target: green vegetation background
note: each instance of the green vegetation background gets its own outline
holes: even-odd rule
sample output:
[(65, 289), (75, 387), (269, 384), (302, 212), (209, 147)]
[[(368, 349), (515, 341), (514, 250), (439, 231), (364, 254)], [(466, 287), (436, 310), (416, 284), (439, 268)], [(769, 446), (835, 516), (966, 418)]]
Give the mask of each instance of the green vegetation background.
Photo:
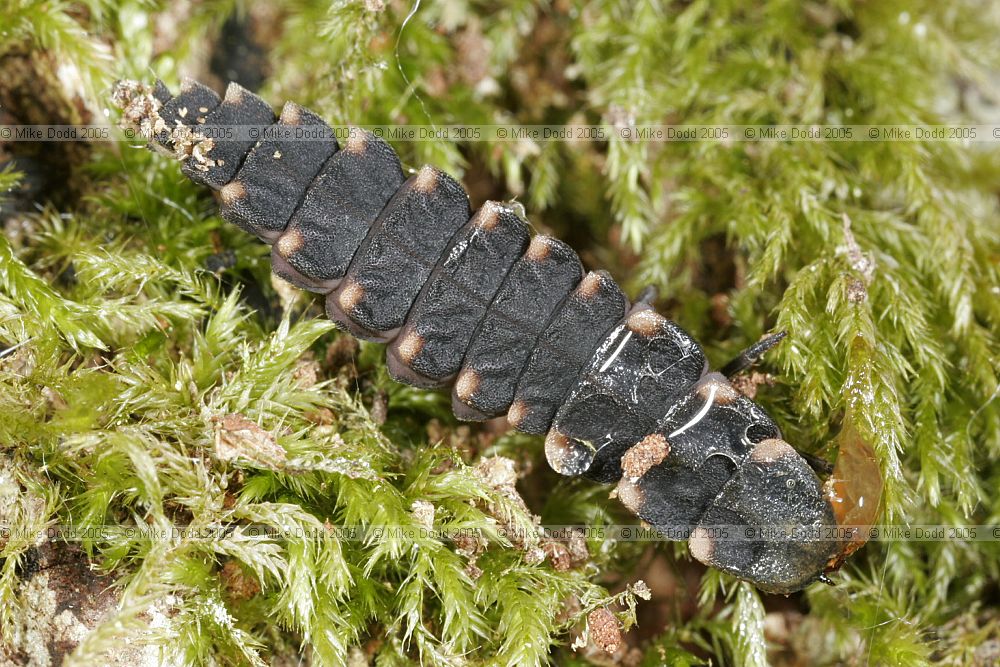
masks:
[[(791, 599), (774, 598), (690, 562), (683, 547), (589, 541), (589, 556), (560, 569), (537, 558), (538, 541), (493, 543), (485, 551), (435, 540), (341, 541), (323, 523), (422, 526), (429, 502), (443, 527), (533, 526), (532, 513), (557, 524), (626, 521), (605, 487), (557, 479), (546, 469), (538, 440), (454, 423), (445, 396), (391, 383), (378, 346), (353, 346), (320, 317), (320, 302), (271, 282), (266, 249), (219, 219), (211, 195), (181, 178), (176, 162), (122, 142), (76, 144), (43, 144), (32, 160), (66, 177), (43, 190), (44, 210), (17, 211), (17, 195), (37, 177), (5, 168), (0, 183), (9, 200), (0, 251), (0, 345), (0, 391), (0, 522), (34, 530), (52, 525), (233, 528), (211, 539), (144, 540), (123, 531), (83, 541), (95, 572), (114, 584), (115, 600), (64, 664), (109, 664), (127, 638), (161, 648), (165, 664), (282, 664), (300, 653), (315, 664), (531, 664), (544, 663), (701, 664), (987, 664), (1000, 653), (1000, 549), (990, 541), (872, 542), (848, 562), (832, 588), (818, 585)], [(757, 394), (795, 446), (832, 461), (845, 423), (876, 449), (885, 485), (882, 522), (958, 525), (1000, 522), (1000, 413), (997, 400), (1000, 308), (1000, 153), (991, 142), (625, 142), (415, 142), (396, 145), (407, 167), (432, 163), (465, 180), (476, 201), (517, 197), (535, 226), (573, 242), (591, 268), (606, 267), (635, 293), (650, 281), (661, 288), (661, 309), (701, 339), (716, 365), (774, 328), (791, 334), (762, 367), (774, 377)], [(293, 99), (337, 123), (880, 123), (999, 122), (1000, 12), (997, 3), (879, 1), (505, 2), (291, 2), (276, 4), (142, 0), (5, 0), (0, 6), (0, 86), (9, 122), (102, 122), (115, 78), (167, 81), (255, 65), (226, 46), (224, 21), (241, 16), (264, 74), (260, 93), (276, 106)], [(0, 627), (8, 647), (30, 640), (26, 565), (52, 544), (0, 537)], [(654, 590), (616, 656), (568, 645), (587, 629), (588, 612), (608, 607), (628, 629), (640, 578)], [(308, 531), (312, 538), (286, 542), (248, 534), (250, 524)], [(483, 466), (491, 455), (511, 458), (522, 478), (514, 495), (501, 465)], [(257, 425), (231, 429), (233, 413)]]

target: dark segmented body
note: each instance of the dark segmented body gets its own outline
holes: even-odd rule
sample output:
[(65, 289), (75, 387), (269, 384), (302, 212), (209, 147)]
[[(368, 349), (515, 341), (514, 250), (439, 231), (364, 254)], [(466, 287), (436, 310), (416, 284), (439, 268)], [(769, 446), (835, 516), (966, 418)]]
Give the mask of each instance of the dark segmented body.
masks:
[(329, 317), (358, 338), (383, 342), (391, 341), (402, 325), (417, 295), (458, 229), (468, 222), (471, 213), (467, 193), (454, 179), (426, 165), (405, 183), (388, 202), (354, 256), (343, 282), (328, 296), (326, 304)]
[(602, 271), (589, 273), (557, 311), (533, 350), (518, 384), (508, 417), (511, 425), (523, 432), (542, 434), (548, 430), (560, 406), (586, 363), (592, 359), (596, 348), (611, 329), (622, 320), (629, 308), (628, 299), (608, 273)]
[(277, 273), (299, 287), (325, 294), (336, 288), (346, 273), (356, 251), (361, 245), (379, 214), (405, 180), (398, 157), (389, 145), (369, 133), (356, 131), (351, 134), (344, 148), (331, 157), (308, 187), (289, 223), (272, 248), (272, 262)]
[(598, 481), (609, 483), (621, 477), (620, 460), (627, 449), (654, 430), (658, 421), (679, 399), (692, 390), (694, 384), (707, 370), (707, 362), (698, 343), (678, 326), (643, 305), (638, 305), (604, 340), (559, 409), (546, 440), (546, 452), (550, 465), (563, 474), (585, 474)]
[(438, 387), (447, 384), (459, 371), (466, 351), (479, 324), (483, 319), (504, 279), (528, 246), (529, 234), (528, 225), (509, 209), (495, 202), (487, 202), (456, 236), (455, 242), (431, 274), (410, 310), (404, 329), (388, 348), (388, 370), (397, 380), (425, 387)]
[[(184, 174), (219, 191), (225, 217), (271, 244), (275, 271), (297, 285), (326, 295), (328, 314), (343, 328), (361, 338), (389, 343), (388, 366), (395, 379), (428, 388), (453, 383), (453, 406), (460, 419), (482, 419), (506, 413), (513, 427), (532, 433), (546, 433), (546, 457), (557, 472), (617, 484), (616, 494), (629, 509), (655, 526), (689, 532), (691, 553), (702, 561), (775, 592), (795, 591), (819, 577), (839, 546), (823, 541), (718, 540), (709, 529), (719, 524), (815, 526), (833, 522), (832, 509), (814, 472), (788, 444), (760, 406), (737, 392), (722, 374), (709, 373), (704, 353), (692, 336), (642, 303), (631, 308), (623, 292), (605, 272), (585, 274), (575, 251), (555, 239), (537, 235), (529, 244), (528, 226), (510, 206), (488, 201), (473, 217), (465, 190), (446, 174), (425, 166), (405, 180), (397, 157), (387, 143), (356, 129), (341, 148), (334, 140), (286, 141), (279, 139), (216, 141), (205, 160), (186, 157)], [(223, 101), (201, 85), (187, 82), (173, 99), (162, 83), (144, 94), (155, 99), (166, 126), (271, 125), (274, 112), (257, 97), (232, 83)], [(327, 126), (314, 113), (287, 104), (274, 129)], [(171, 141), (162, 133), (155, 138), (168, 149)]]
[(535, 236), (522, 256), (510, 270), (479, 326), (466, 352), (452, 395), (453, 412), (462, 419), (479, 420), (504, 414), (511, 407), (520, 375), (539, 336), (558, 307), (581, 280), (583, 273), (582, 266), (575, 252), (564, 243), (546, 236)]

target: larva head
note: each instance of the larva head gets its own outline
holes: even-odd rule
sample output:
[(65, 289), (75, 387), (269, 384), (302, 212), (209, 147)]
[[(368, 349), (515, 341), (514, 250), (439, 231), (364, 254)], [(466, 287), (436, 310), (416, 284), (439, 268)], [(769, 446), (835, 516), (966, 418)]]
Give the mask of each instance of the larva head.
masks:
[(791, 593), (820, 578), (843, 545), (838, 540), (834, 509), (818, 477), (808, 464), (780, 435), (778, 427), (759, 405), (740, 393), (719, 373), (704, 375), (672, 408), (651, 434), (641, 439), (621, 457), (622, 476), (616, 492), (620, 500), (643, 519), (666, 533), (690, 533), (690, 552), (701, 562), (753, 583), (765, 592)]
[(840, 549), (834, 522), (834, 511), (817, 476), (802, 457), (787, 443), (778, 439), (768, 439), (756, 444), (745, 461), (723, 487), (693, 532), (689, 544), (692, 555), (702, 562), (755, 584), (759, 588), (769, 592), (787, 594), (798, 590), (821, 577), (831, 559)]
[[(838, 569), (851, 554), (865, 544), (878, 517), (883, 485), (881, 470), (871, 444), (847, 421), (838, 438), (838, 457), (832, 475), (822, 486), (804, 459), (782, 440), (764, 440), (752, 450), (747, 463), (731, 478), (689, 540), (691, 553), (702, 562), (752, 582), (763, 590), (778, 593), (791, 593), (822, 577), (823, 573)], [(738, 526), (736, 538), (719, 539), (718, 530), (711, 527), (723, 523)], [(741, 540), (739, 529), (746, 531)]]

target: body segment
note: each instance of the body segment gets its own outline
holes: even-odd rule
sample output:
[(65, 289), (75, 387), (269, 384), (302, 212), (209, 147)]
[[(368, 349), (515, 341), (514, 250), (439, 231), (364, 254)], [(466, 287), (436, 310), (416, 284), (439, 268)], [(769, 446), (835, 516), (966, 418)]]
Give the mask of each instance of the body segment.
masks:
[[(268, 242), (273, 242), (285, 229), (289, 219), (299, 207), (308, 187), (328, 158), (339, 149), (329, 127), (317, 115), (292, 103), (287, 103), (274, 127), (273, 138), (262, 139), (250, 150), (234, 178), (221, 188), (221, 213), (226, 220)], [(295, 138), (295, 132), (309, 129), (321, 132), (326, 138), (310, 141), (302, 141)]]
[(539, 339), (519, 380), (508, 419), (512, 426), (523, 432), (542, 434), (546, 432), (564, 398), (579, 376), (582, 369), (591, 359), (595, 349), (610, 329), (623, 318), (629, 307), (628, 299), (610, 276), (604, 272), (591, 272), (564, 301)]
[(557, 308), (582, 278), (582, 267), (576, 253), (564, 243), (550, 237), (536, 236), (507, 276), (481, 322), (468, 348), (453, 391), (453, 411), (462, 419), (479, 420), (504, 414), (511, 407), (518, 379), (539, 337)]
[(232, 181), (256, 141), (248, 137), (250, 127), (265, 127), (274, 123), (275, 119), (272, 108), (259, 97), (235, 83), (230, 83), (220, 104), (206, 114), (205, 122), (191, 127), (194, 132), (207, 132), (214, 145), (203, 150), (201, 154), (185, 160), (182, 164), (182, 172), (194, 182), (219, 190)]
[(471, 340), (505, 278), (528, 244), (529, 232), (527, 225), (511, 208), (497, 202), (487, 202), (463, 228), (445, 257), (434, 270), (409, 312), (405, 327), (390, 346), (387, 354), (389, 370), (398, 380), (419, 386), (432, 387), (443, 386), (457, 374)]
[(272, 262), (276, 273), (301, 288), (325, 294), (336, 288), (347, 271), (353, 258), (379, 214), (405, 180), (398, 157), (388, 144), (367, 132), (353, 129), (342, 149), (329, 158), (315, 178), (309, 183), (299, 206), (293, 213), (287, 226), (272, 248)]
[(417, 295), (458, 229), (466, 223), (470, 216), (468, 197), (462, 187), (450, 177), (426, 165), (403, 184), (382, 210), (352, 261), (343, 282), (327, 299), (327, 314), (336, 322), (357, 337), (382, 342), (391, 340), (402, 325)]

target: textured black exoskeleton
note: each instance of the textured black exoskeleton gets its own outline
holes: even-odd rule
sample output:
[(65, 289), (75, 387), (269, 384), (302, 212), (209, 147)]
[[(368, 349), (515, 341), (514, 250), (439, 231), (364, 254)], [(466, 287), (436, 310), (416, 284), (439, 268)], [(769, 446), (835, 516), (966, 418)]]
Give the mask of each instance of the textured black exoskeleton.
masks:
[[(790, 593), (821, 577), (841, 545), (818, 538), (821, 527), (836, 524), (832, 504), (814, 471), (782, 437), (774, 420), (719, 373), (711, 373), (700, 345), (680, 327), (653, 311), (645, 298), (632, 305), (607, 272), (585, 273), (576, 252), (558, 240), (531, 234), (516, 208), (489, 201), (473, 214), (465, 189), (449, 176), (427, 165), (405, 178), (397, 156), (388, 144), (358, 129), (339, 146), (321, 118), (288, 103), (277, 120), (263, 100), (232, 83), (223, 100), (202, 85), (187, 81), (176, 98), (160, 82), (153, 88), (123, 81), (114, 93), (127, 121), (150, 130), (151, 140), (182, 158), (184, 174), (218, 191), (224, 217), (271, 244), (275, 272), (299, 286), (325, 295), (328, 315), (341, 327), (359, 338), (388, 343), (388, 369), (397, 380), (423, 387), (452, 386), (453, 411), (462, 419), (481, 420), (506, 413), (511, 426), (529, 433), (544, 433), (547, 461), (558, 473), (614, 483), (621, 502), (649, 524), (689, 538), (690, 552), (699, 560), (774, 592)], [(803, 529), (802, 539), (773, 538), (755, 531), (776, 526)], [(752, 348), (731, 366), (735, 371), (750, 363), (778, 337)], [(238, 135), (245, 126), (273, 126), (255, 142)], [(317, 139), (304, 141), (294, 133), (321, 130)], [(744, 526), (737, 534), (722, 534), (726, 526)]]

